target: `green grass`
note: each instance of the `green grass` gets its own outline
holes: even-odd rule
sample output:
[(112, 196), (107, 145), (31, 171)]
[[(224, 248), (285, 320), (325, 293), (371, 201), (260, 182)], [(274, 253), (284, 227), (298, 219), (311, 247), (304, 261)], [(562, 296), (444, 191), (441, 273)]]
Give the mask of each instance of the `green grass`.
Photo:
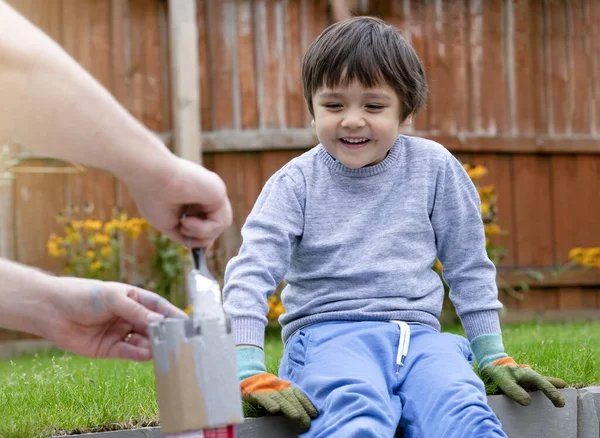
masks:
[[(54, 352), (0, 361), (0, 437), (44, 437), (72, 432), (79, 433), (157, 425), (158, 416), (152, 364), (107, 360), (93, 360), (59, 352)], [(530, 364), (534, 369), (542, 374), (563, 378), (570, 386), (581, 387), (600, 383), (600, 322), (559, 324), (526, 324), (503, 327), (506, 350), (517, 362)], [(283, 350), (278, 331), (268, 329), (265, 346), (268, 371), (276, 373)], [(246, 413), (250, 416), (263, 415), (262, 411), (246, 406)], [(447, 331), (462, 334), (460, 327), (450, 327)], [(491, 394), (496, 389), (491, 386), (487, 386)]]

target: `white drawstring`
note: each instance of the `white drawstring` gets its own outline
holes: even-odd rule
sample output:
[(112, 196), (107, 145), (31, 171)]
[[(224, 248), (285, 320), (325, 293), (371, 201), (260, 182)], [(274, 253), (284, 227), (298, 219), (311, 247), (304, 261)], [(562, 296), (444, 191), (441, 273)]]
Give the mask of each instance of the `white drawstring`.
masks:
[(397, 353), (396, 364), (396, 374), (399, 374), (400, 367), (404, 365), (404, 361), (407, 355), (410, 341), (410, 327), (406, 322), (393, 320), (390, 322), (392, 322), (398, 325), (400, 329), (400, 334)]

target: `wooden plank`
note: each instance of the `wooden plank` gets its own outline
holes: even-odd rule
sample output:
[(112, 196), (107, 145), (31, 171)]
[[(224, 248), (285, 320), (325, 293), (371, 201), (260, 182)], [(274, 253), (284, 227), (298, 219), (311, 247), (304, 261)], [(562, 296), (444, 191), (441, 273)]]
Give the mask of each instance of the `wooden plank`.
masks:
[(578, 219), (585, 206), (581, 205), (581, 199), (578, 192), (577, 161), (577, 157), (571, 155), (557, 156), (552, 158), (552, 200), (554, 221), (555, 225), (553, 230), (554, 234), (553, 238), (556, 251), (556, 263), (563, 264), (568, 261), (568, 253), (571, 248), (584, 245), (578, 234), (581, 227), (578, 223)]
[(597, 270), (584, 269), (578, 270), (568, 270), (556, 274), (548, 268), (534, 268), (533, 270), (544, 275), (542, 279), (537, 279), (528, 274), (525, 269), (516, 269), (498, 268), (498, 278), (505, 283), (513, 286), (517, 286), (523, 282), (527, 282), (532, 287), (547, 288), (568, 287), (597, 287), (600, 283), (600, 272)]
[(304, 151), (298, 151), (291, 150), (287, 151), (271, 151), (262, 153), (260, 159), (260, 172), (261, 186), (276, 172), (280, 169), (292, 159), (300, 155)]
[(16, 260), (15, 241), (15, 194), (14, 177), (10, 174), (0, 172), (0, 258), (12, 260)]
[(535, 320), (559, 322), (586, 321), (591, 320), (595, 321), (599, 320), (600, 313), (595, 309), (552, 310), (524, 310), (516, 309), (508, 312), (501, 317), (501, 321), (507, 323), (520, 323)]
[(544, 132), (546, 130), (545, 97), (543, 90), (544, 79), (543, 74), (543, 30), (542, 2), (526, 0), (514, 0), (512, 3), (513, 37), (511, 41), (514, 52), (511, 71), (514, 76), (514, 93), (509, 94), (509, 98), (515, 99), (513, 103), (509, 102), (509, 107), (514, 107), (514, 113), (510, 115), (511, 132), (526, 133)]
[(219, 239), (219, 244), (220, 258), (227, 261), (237, 254), (241, 241), (240, 229), (243, 224), (237, 208), (243, 198), (243, 191), (239, 187), (243, 180), (239, 171), (239, 154), (231, 153), (226, 153), (215, 156), (214, 163), (214, 171), (221, 176), (227, 187), (229, 197), (234, 214), (234, 224), (222, 233)]
[[(311, 42), (328, 26), (326, 11), (327, 1), (323, 0), (298, 0), (300, 1), (301, 43), (301, 51), (303, 57)], [(304, 126), (309, 126), (312, 117), (309, 113), (307, 104), (304, 107)]]
[(567, 3), (567, 40), (569, 68), (569, 91), (573, 104), (571, 127), (573, 133), (591, 133), (591, 117), (593, 89), (591, 82), (592, 73), (591, 64), (593, 59), (589, 44), (589, 34), (593, 31), (588, 24), (584, 0), (575, 0)]
[(589, 51), (590, 55), (590, 64), (591, 72), (590, 77), (592, 85), (593, 94), (592, 101), (592, 112), (591, 116), (592, 132), (596, 134), (600, 133), (600, 33), (599, 29), (600, 17), (600, 3), (593, 0), (587, 0), (585, 5), (586, 7), (586, 15), (588, 18), (590, 45)]
[[(63, 22), (66, 26), (63, 35), (65, 47), (80, 64), (96, 79), (103, 84), (110, 85), (111, 79), (111, 62), (109, 35), (109, 24), (112, 20), (110, 13), (108, 0), (83, 0), (81, 1), (65, 1)], [(94, 216), (104, 219), (110, 218), (115, 202), (115, 179), (109, 173), (89, 168), (85, 173), (66, 175), (66, 204), (76, 207), (80, 207), (87, 202), (94, 205)]]
[[(178, 155), (193, 162), (201, 163), (201, 149), (199, 103), (198, 42), (196, 7), (195, 0), (169, 0), (169, 30), (171, 65), (172, 104), (173, 114), (174, 147)], [(156, 71), (160, 73), (160, 68), (156, 68)], [(149, 55), (153, 55), (152, 51)]]
[(506, 103), (504, 54), (503, 33), (503, 2), (485, 2), (481, 0), (470, 1), (468, 27), (469, 59), (468, 81), (470, 98), (469, 103), (469, 131), (474, 132), (493, 135), (507, 131), (505, 119)]
[(559, 295), (556, 289), (543, 289), (535, 287), (523, 293), (524, 298), (521, 302), (520, 310), (557, 310), (559, 307)]
[(516, 309), (520, 309), (522, 300), (521, 300), (505, 291), (499, 290), (498, 300), (503, 304), (505, 312), (509, 313)]
[[(142, 67), (143, 71), (143, 122), (146, 127), (154, 131), (168, 129), (163, 122), (162, 71), (162, 64), (168, 61), (162, 58), (161, 33), (159, 22), (159, 11), (158, 6), (162, 3), (153, 1), (144, 9), (143, 22), (143, 35), (144, 53), (143, 58), (144, 62)], [(188, 79), (181, 79), (182, 82), (189, 81), (184, 84), (179, 84), (180, 87), (192, 82), (195, 86), (191, 89), (186, 89), (186, 98), (194, 99), (193, 94), (197, 87), (197, 80), (194, 76)], [(192, 126), (198, 130), (189, 141), (199, 141), (199, 123), (197, 122)], [(187, 123), (187, 117), (197, 119), (198, 114), (193, 112), (184, 116), (180, 123)], [(191, 45), (185, 48), (190, 52), (195, 50), (190, 41), (185, 41), (186, 46)], [(192, 148), (192, 154), (199, 153), (195, 144)], [(187, 71), (187, 65), (185, 65), (186, 75), (193, 75), (193, 71)], [(177, 135), (175, 135), (175, 145), (177, 148)], [(190, 20), (195, 26), (195, 19)], [(194, 0), (188, 0), (194, 5)], [(182, 129), (180, 125), (176, 130)], [(188, 106), (186, 110), (190, 111)]]
[[(132, 80), (133, 68), (131, 52), (132, 50), (131, 44), (132, 22), (131, 17), (130, 2), (125, 2), (121, 0), (112, 0), (110, 13), (111, 27), (111, 36), (112, 84), (111, 89), (114, 96), (125, 108), (131, 112), (133, 108), (133, 101)], [(127, 188), (124, 184), (117, 180), (115, 183), (115, 203), (118, 208), (126, 212), (130, 215), (138, 215), (137, 207)], [(141, 117), (141, 111), (137, 116)], [(137, 13), (136, 8), (133, 13)]]
[(555, 215), (555, 238), (557, 253), (557, 261), (563, 264), (567, 262), (569, 250), (575, 247), (586, 247), (598, 245), (600, 241), (600, 231), (597, 226), (600, 215), (600, 193), (597, 189), (600, 185), (600, 159), (592, 156), (557, 156), (552, 159), (553, 164), (552, 169), (554, 195), (553, 200)]
[(285, 126), (286, 120), (286, 114), (284, 78), (285, 59), (282, 59), (284, 46), (283, 41), (284, 36), (283, 29), (284, 22), (283, 3), (278, 0), (257, 0), (255, 4), (254, 14), (257, 74), (256, 78), (257, 82), (258, 96), (259, 125), (260, 129), (279, 127)]
[[(417, 0), (399, 2), (381, 3), (383, 19), (392, 25), (396, 27), (416, 52), (420, 59), (427, 76), (428, 72), (427, 61), (428, 59), (426, 50), (427, 48), (424, 29), (426, 22), (426, 17), (425, 8), (422, 2)], [(427, 129), (427, 104), (408, 124), (407, 122), (401, 131), (408, 134), (413, 134), (415, 129), (419, 130), (423, 130)]]
[[(66, 203), (65, 194), (65, 184), (66, 174), (34, 174), (18, 173), (15, 179), (15, 225), (16, 259), (22, 263), (59, 273), (62, 269), (63, 263), (57, 259), (51, 258), (48, 254), (46, 248), (46, 242), (51, 233), (62, 233), (62, 227), (57, 223), (56, 218), (57, 213), (64, 208)], [(43, 164), (30, 163), (31, 166), (42, 166)]]
[(600, 186), (600, 156), (593, 156), (577, 155), (577, 195), (580, 199), (581, 210), (577, 220), (580, 226), (579, 234), (580, 242), (585, 246), (600, 246), (600, 227), (598, 226), (600, 215), (600, 192), (598, 189)]
[[(552, 137), (541, 135), (517, 136), (503, 135), (490, 137), (475, 134), (463, 133), (456, 135), (450, 135), (427, 132), (413, 131), (410, 135), (428, 138), (440, 143), (452, 151), (465, 152), (531, 154), (548, 154), (580, 153), (595, 156), (600, 154), (600, 137), (582, 136), (558, 137)], [(284, 149), (295, 149), (311, 147), (319, 142), (313, 130), (289, 128), (286, 129), (242, 130), (223, 130), (216, 132), (202, 132), (201, 137), (204, 151), (238, 151)], [(170, 141), (171, 137), (170, 131), (158, 134), (165, 141)]]
[(573, 309), (579, 309), (583, 308), (583, 296), (581, 288), (558, 288), (558, 308), (562, 310)]
[(430, 97), (429, 129), (445, 133), (455, 133), (465, 131), (468, 125), (467, 120), (467, 102), (465, 37), (466, 29), (466, 13), (463, 1), (456, 0), (448, 1), (437, 0), (433, 2), (426, 2), (428, 36), (430, 43), (428, 55)]
[(236, 19), (232, 0), (224, 1), (208, 1), (206, 12), (209, 18), (207, 29), (208, 45), (208, 55), (210, 59), (210, 70), (212, 90), (211, 102), (212, 118), (213, 130), (228, 129), (236, 129), (234, 118), (234, 96), (233, 83), (234, 77), (233, 64), (236, 51), (234, 47)]
[(256, 81), (255, 39), (252, 2), (249, 0), (244, 0), (237, 3), (236, 9), (237, 19), (237, 64), (242, 68), (238, 68), (239, 86), (241, 113), (241, 129), (254, 129), (258, 127), (258, 115)]
[(549, 104), (548, 108), (550, 116), (549, 132), (561, 134), (571, 132), (571, 123), (574, 104), (573, 96), (570, 92), (569, 83), (571, 79), (568, 60), (571, 55), (567, 46), (567, 9), (564, 1), (544, 2), (544, 8), (546, 44), (548, 44), (549, 60), (546, 73), (548, 84)]
[(591, 288), (582, 289), (582, 308), (589, 309), (595, 309), (599, 307), (600, 291), (599, 289)]
[(157, 2), (158, 10), (158, 21), (160, 53), (160, 81), (161, 83), (159, 92), (161, 99), (161, 125), (163, 130), (172, 129), (173, 118), (172, 117), (172, 97), (170, 75), (171, 68), (170, 51), (170, 44), (168, 20), (168, 3), (161, 1)]
[(515, 186), (514, 198), (516, 244), (515, 261), (520, 266), (549, 266), (553, 264), (555, 259), (554, 249), (552, 243), (552, 211), (550, 201), (550, 158), (543, 156), (537, 156), (528, 155), (514, 157), (513, 162), (513, 182)]
[(294, 128), (299, 128), (304, 126), (303, 109), (306, 104), (303, 95), (303, 87), (301, 77), (302, 58), (301, 47), (301, 27), (300, 1), (288, 1), (285, 5), (285, 34), (284, 38), (285, 44), (285, 85), (286, 119), (285, 125)]
[(500, 266), (515, 266), (516, 240), (514, 217), (513, 193), (515, 189), (512, 178), (512, 157), (507, 154), (477, 154), (474, 159), (474, 163), (484, 165), (488, 170), (488, 175), (480, 180), (481, 187), (488, 185), (494, 185), (497, 196), (498, 218), (498, 223), (502, 229), (506, 234), (493, 237), (492, 242), (496, 245), (500, 245), (506, 250), (506, 254), (501, 262)]
[(90, 44), (92, 51), (91, 71), (98, 82), (110, 91), (112, 83), (112, 61), (110, 33), (112, 23), (111, 8), (110, 0), (97, 0), (89, 4), (90, 11), (90, 25), (89, 29), (83, 29), (84, 33), (86, 30), (90, 35)]
[(211, 17), (208, 3), (212, 0), (197, 0), (198, 47), (199, 67), (200, 106), (201, 128), (203, 132), (212, 130), (213, 126), (212, 105), (213, 91), (211, 71), (211, 62), (209, 42), (209, 33)]

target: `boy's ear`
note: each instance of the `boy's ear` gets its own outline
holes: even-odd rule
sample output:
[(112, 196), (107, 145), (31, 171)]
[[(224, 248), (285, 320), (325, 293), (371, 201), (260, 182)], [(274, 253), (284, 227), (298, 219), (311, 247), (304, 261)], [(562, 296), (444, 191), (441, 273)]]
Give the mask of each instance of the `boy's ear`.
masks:
[(413, 116), (411, 115), (409, 115), (405, 120), (400, 123), (400, 127), (404, 127), (412, 125), (413, 120)]
[(313, 118), (310, 123), (311, 126), (314, 127), (315, 127), (315, 121)]

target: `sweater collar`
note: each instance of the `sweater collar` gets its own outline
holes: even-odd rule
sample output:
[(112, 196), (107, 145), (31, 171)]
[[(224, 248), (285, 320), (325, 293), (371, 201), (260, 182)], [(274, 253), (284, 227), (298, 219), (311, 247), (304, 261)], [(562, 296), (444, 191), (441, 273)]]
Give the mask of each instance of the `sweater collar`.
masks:
[(322, 161), (334, 172), (343, 175), (353, 177), (367, 177), (376, 175), (389, 169), (395, 164), (400, 154), (401, 149), (404, 143), (404, 137), (399, 135), (392, 147), (383, 161), (375, 165), (358, 168), (351, 168), (344, 165), (327, 152), (327, 150), (320, 144), (318, 145), (317, 154)]

